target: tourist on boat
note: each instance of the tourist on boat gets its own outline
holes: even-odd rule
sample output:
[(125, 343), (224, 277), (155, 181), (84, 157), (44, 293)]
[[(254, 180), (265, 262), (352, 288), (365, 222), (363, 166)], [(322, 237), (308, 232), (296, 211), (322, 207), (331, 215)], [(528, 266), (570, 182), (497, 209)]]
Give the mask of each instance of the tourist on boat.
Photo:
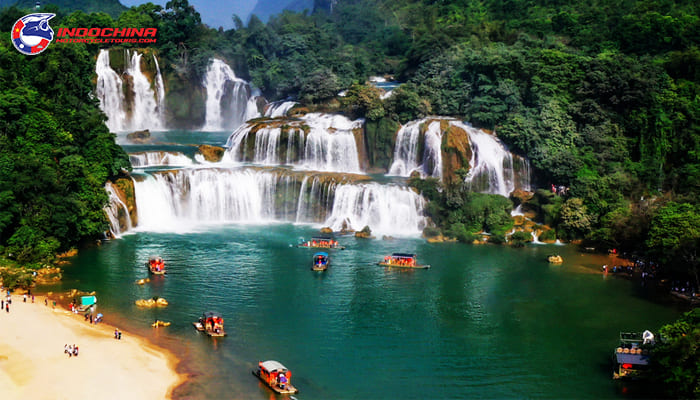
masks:
[(286, 386), (288, 381), (286, 376), (284, 373), (280, 373), (279, 376), (279, 386), (281, 389), (285, 389)]

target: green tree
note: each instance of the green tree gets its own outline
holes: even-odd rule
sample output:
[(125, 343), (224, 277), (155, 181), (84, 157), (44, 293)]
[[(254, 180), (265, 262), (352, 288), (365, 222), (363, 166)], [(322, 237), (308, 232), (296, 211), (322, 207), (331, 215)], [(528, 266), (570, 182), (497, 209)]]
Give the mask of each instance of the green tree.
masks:
[(667, 395), (672, 398), (699, 398), (700, 391), (700, 308), (686, 313), (673, 323), (664, 326), (660, 329), (661, 339), (654, 348), (650, 365), (651, 371), (650, 375), (655, 383), (662, 386), (665, 390)]

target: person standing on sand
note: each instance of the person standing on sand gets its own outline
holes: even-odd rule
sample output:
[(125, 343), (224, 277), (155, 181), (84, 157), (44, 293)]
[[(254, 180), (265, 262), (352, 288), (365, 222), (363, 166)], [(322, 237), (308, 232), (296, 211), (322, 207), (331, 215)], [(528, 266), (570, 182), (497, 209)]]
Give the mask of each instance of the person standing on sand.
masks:
[(5, 305), (6, 313), (9, 313), (9, 303), (6, 303)]
[(27, 301), (27, 296), (26, 292), (23, 296), (23, 302), (26, 303)]

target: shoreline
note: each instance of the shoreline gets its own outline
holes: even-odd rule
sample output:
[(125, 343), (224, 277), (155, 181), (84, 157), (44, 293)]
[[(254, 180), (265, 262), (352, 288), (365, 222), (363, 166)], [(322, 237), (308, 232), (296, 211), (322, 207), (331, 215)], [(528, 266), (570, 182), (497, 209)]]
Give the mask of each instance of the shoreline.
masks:
[[(83, 315), (72, 313), (57, 302), (54, 309), (52, 296), (35, 294), (35, 302), (31, 303), (31, 295), (24, 303), (22, 295), (13, 294), (9, 314), (4, 308), (0, 316), (0, 384), (4, 395), (12, 398), (57, 399), (92, 398), (120, 399), (124, 398), (149, 400), (156, 398), (172, 399), (175, 390), (188, 380), (188, 375), (177, 371), (181, 359), (171, 351), (153, 343), (145, 337), (120, 329), (123, 333), (121, 341), (114, 338), (115, 326), (106, 323), (92, 324), (85, 322)], [(80, 355), (71, 357), (64, 352), (64, 345), (78, 345)]]

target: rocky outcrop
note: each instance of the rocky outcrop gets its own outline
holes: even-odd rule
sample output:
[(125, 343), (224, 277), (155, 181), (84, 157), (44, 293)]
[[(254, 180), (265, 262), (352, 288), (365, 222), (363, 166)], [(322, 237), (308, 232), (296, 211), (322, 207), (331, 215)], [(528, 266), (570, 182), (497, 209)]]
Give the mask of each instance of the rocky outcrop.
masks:
[(225, 152), (224, 148), (218, 146), (206, 145), (200, 145), (198, 148), (199, 152), (204, 158), (207, 162), (220, 162)]
[[(131, 222), (131, 226), (136, 226), (138, 223), (138, 217), (135, 194), (134, 184), (131, 178), (118, 178), (112, 185), (122, 202), (126, 204)], [(127, 226), (125, 219), (124, 221), (125, 215), (119, 215), (119, 219), (120, 227), (124, 227), (123, 232)]]
[(143, 143), (147, 143), (151, 141), (151, 136), (150, 132), (147, 128), (146, 130), (137, 131), (130, 133), (127, 135), (127, 139), (132, 142), (141, 144)]
[(364, 238), (366, 239), (373, 238), (372, 234), (371, 233), (371, 228), (370, 230), (369, 226), (365, 226), (361, 231), (355, 232), (355, 235), (353, 235), (357, 238)]
[(469, 164), (472, 154), (468, 133), (464, 130), (456, 126), (450, 124), (448, 120), (441, 120), (441, 128), (444, 133), (442, 139), (443, 177), (444, 183), (451, 184), (461, 182), (462, 179), (456, 174), (456, 171), (469, 168)]

